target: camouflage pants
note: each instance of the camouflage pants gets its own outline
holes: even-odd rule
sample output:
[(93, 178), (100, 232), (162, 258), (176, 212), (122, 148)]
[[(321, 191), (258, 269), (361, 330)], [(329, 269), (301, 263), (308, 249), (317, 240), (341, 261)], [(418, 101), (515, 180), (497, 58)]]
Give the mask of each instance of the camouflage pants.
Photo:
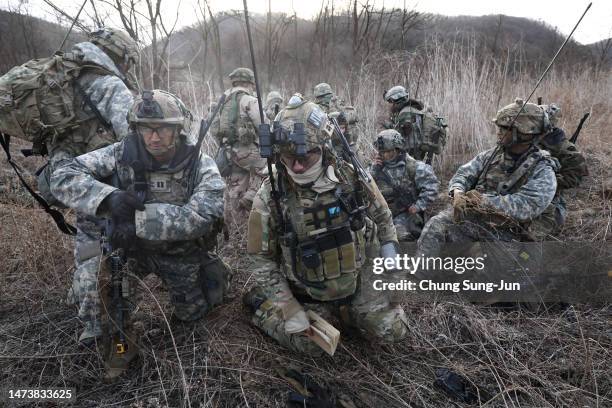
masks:
[(228, 225), (244, 225), (250, 213), (250, 206), (248, 202), (248, 196), (245, 201), (243, 198), (249, 189), (250, 176), (249, 172), (239, 168), (233, 167), (231, 174), (225, 179), (227, 187), (224, 192), (225, 209), (224, 210), (224, 217)]
[(150, 273), (154, 273), (160, 277), (167, 288), (171, 302), (174, 307), (174, 313), (179, 320), (192, 321), (200, 319), (208, 312), (210, 308), (221, 303), (223, 296), (228, 291), (231, 276), (229, 270), (225, 271), (220, 268), (217, 262), (222, 262), (217, 258), (206, 254), (178, 255), (143, 254), (139, 253), (135, 258), (130, 259), (130, 271), (140, 277), (144, 277)]
[(101, 260), (101, 248), (100, 244), (101, 228), (101, 220), (91, 216), (81, 214), (77, 214), (77, 232), (74, 251), (75, 267), (72, 285), (68, 292), (67, 303), (78, 305), (78, 316), (85, 325), (85, 329), (80, 339), (95, 337), (101, 335), (100, 310), (100, 301), (97, 278)]
[(557, 234), (563, 225), (567, 214), (566, 203), (562, 195), (556, 195), (551, 204), (542, 214), (532, 221), (529, 227), (529, 233), (531, 238), (536, 242), (548, 240), (552, 239), (553, 236)]
[(257, 145), (253, 143), (245, 145), (238, 144), (231, 149), (232, 160), (231, 174), (225, 179), (227, 187), (224, 194), (225, 206), (225, 219), (228, 224), (244, 225), (248, 218), (253, 200), (262, 182), (264, 177), (261, 173), (266, 165), (265, 159), (261, 158)]
[(393, 218), (393, 222), (396, 228), (397, 236), (399, 241), (416, 241), (421, 233), (423, 226), (423, 219), (422, 215), (418, 213), (414, 214), (410, 214), (406, 212), (402, 212)]
[[(378, 275), (374, 275), (369, 268), (363, 268), (360, 274), (361, 283), (356, 292), (348, 302), (324, 302), (303, 305), (305, 310), (313, 309), (327, 320), (327, 316), (334, 315), (339, 318), (343, 327), (358, 334), (371, 341), (378, 342), (396, 342), (405, 338), (408, 333), (408, 328), (405, 313), (401, 306), (391, 304), (385, 293), (374, 290), (372, 286), (374, 279), (378, 279)], [(251, 319), (253, 324), (282, 345), (293, 351), (313, 356), (322, 355), (323, 351), (303, 334), (289, 334), (284, 331), (284, 322), (280, 308), (268, 299), (260, 306)], [(269, 286), (265, 286), (259, 281), (260, 287), (265, 294)]]
[[(211, 308), (221, 303), (229, 287), (231, 272), (218, 257), (203, 253), (189, 256), (175, 255), (142, 255), (128, 260), (129, 271), (141, 279), (150, 273), (154, 273), (161, 278), (168, 290), (171, 302), (174, 307), (174, 313), (179, 320), (190, 321), (200, 319)], [(100, 280), (110, 282), (110, 276), (100, 277), (98, 273), (102, 262), (109, 261), (101, 259), (100, 254), (79, 264), (75, 273), (71, 290), (69, 296), (69, 301), (78, 304), (78, 315), (86, 327), (79, 340), (95, 337), (102, 335), (100, 291)], [(129, 286), (132, 290), (129, 301), (133, 304), (137, 303), (135, 288), (139, 287), (139, 283), (134, 279), (129, 279)], [(80, 247), (77, 239), (77, 249)]]

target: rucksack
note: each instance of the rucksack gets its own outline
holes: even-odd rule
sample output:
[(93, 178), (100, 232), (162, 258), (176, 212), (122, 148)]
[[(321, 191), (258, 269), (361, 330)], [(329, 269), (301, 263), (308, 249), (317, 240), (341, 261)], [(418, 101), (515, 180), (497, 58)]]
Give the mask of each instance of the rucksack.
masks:
[(0, 144), (5, 151), (9, 163), (13, 168), (23, 186), (54, 220), (60, 230), (66, 234), (75, 235), (77, 230), (65, 221), (62, 213), (52, 207), (27, 184), (10, 154), (10, 138), (14, 137), (33, 142), (34, 153), (42, 154), (48, 140), (52, 140), (71, 130), (77, 129), (81, 124), (75, 111), (75, 92), (79, 92), (83, 99), (106, 128), (110, 126), (103, 118), (76, 81), (83, 72), (105, 75), (115, 75), (110, 71), (98, 65), (79, 63), (78, 54), (70, 53), (57, 53), (51, 57), (31, 60), (22, 65), (13, 68), (0, 78)]
[[(61, 135), (66, 132), (75, 129), (80, 125), (74, 109), (75, 92), (80, 92), (84, 95), (76, 80), (84, 71), (101, 75), (115, 75), (110, 71), (100, 66), (89, 64), (81, 64), (74, 53), (58, 53), (50, 57), (31, 60), (22, 65), (13, 68), (0, 78), (0, 133), (33, 142), (33, 146), (43, 146), (46, 141)], [(88, 105), (92, 106), (91, 102), (85, 98)]]
[(444, 118), (435, 114), (431, 108), (415, 103), (402, 109), (398, 115), (397, 122), (401, 125), (399, 130), (405, 138), (407, 150), (414, 147), (409, 145), (410, 141), (416, 141), (420, 146), (420, 150), (432, 154), (441, 154), (447, 140), (447, 123)]
[(221, 144), (224, 140), (231, 145), (235, 143), (238, 139), (238, 123), (240, 114), (239, 109), (239, 100), (242, 95), (247, 94), (247, 92), (239, 90), (231, 94), (226, 100), (217, 116), (214, 120), (212, 126), (212, 133), (216, 140)]

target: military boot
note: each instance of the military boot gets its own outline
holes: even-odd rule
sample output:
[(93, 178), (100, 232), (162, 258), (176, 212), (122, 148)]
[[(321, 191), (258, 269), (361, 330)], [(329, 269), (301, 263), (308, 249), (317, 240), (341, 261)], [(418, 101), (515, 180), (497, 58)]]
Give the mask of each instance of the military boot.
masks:
[(90, 349), (96, 345), (96, 342), (100, 340), (102, 336), (102, 329), (99, 321), (95, 320), (97, 321), (91, 322), (85, 322), (85, 327), (79, 338), (79, 344)]

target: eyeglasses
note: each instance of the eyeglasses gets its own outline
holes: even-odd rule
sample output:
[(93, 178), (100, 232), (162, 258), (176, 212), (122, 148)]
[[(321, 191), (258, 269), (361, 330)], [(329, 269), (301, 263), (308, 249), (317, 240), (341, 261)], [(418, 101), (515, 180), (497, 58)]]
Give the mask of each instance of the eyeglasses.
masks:
[(173, 136), (177, 126), (172, 125), (168, 125), (156, 127), (152, 127), (144, 125), (137, 125), (137, 132), (144, 137), (151, 137), (155, 132), (160, 137), (168, 137)]

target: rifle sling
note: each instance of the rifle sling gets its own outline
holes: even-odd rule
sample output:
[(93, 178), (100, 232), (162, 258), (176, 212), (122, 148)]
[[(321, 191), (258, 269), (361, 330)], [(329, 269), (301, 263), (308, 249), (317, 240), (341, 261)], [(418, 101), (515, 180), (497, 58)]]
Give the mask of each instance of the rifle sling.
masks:
[(76, 235), (77, 231), (75, 227), (67, 222), (61, 212), (53, 208), (38, 194), (30, 187), (23, 177), (16, 164), (12, 159), (9, 148), (10, 144), (10, 135), (6, 135), (0, 132), (0, 142), (5, 152), (8, 162), (11, 166), (18, 177), (22, 185), (44, 210), (48, 214), (52, 217), (55, 223), (61, 232), (68, 235)]

